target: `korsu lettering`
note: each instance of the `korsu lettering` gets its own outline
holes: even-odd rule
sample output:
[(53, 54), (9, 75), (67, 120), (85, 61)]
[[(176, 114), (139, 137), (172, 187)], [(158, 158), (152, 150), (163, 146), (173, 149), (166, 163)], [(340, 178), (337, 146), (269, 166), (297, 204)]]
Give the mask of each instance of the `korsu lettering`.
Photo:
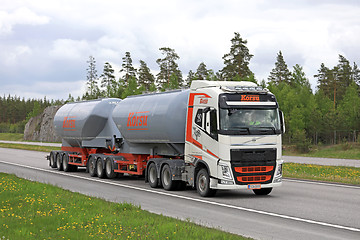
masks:
[(148, 121), (148, 114), (147, 116), (148, 111), (144, 111), (146, 112), (133, 112), (129, 113), (127, 121), (127, 124), (128, 130), (148, 130), (148, 124), (147, 119)]
[(260, 101), (259, 96), (260, 95), (241, 95), (241, 101), (257, 102), (258, 102)]

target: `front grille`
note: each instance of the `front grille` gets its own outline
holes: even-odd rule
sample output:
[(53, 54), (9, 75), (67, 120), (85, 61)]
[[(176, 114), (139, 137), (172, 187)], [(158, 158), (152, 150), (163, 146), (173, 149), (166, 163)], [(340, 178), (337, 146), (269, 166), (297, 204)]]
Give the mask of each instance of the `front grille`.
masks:
[(232, 149), (230, 153), (232, 170), (237, 184), (242, 185), (254, 183), (262, 183), (266, 184), (272, 182), (273, 177), (276, 165), (276, 148), (271, 149)]

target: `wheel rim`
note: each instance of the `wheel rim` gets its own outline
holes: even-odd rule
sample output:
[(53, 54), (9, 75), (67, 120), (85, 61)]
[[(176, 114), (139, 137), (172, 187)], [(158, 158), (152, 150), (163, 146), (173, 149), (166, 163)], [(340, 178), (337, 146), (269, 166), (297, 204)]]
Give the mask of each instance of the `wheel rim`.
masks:
[(65, 155), (63, 158), (63, 169), (66, 169), (68, 165)]
[(97, 164), (97, 171), (99, 177), (102, 173), (103, 168), (102, 167), (101, 160), (99, 160)]
[(109, 161), (107, 161), (106, 164), (106, 171), (109, 176), (112, 172), (111, 166), (111, 162)]
[(206, 190), (207, 184), (206, 180), (207, 180), (206, 176), (203, 174), (202, 173), (199, 177), (198, 182), (199, 189), (202, 193), (203, 192)]
[(53, 166), (54, 164), (54, 156), (55, 155), (51, 154), (50, 159), (50, 165)]
[(89, 163), (89, 171), (92, 172), (94, 171), (94, 163), (92, 159), (91, 159)]
[(57, 165), (60, 169), (61, 164), (59, 163), (61, 163), (60, 160), (60, 156), (58, 154), (57, 158), (56, 162), (57, 160)]
[(170, 181), (170, 171), (166, 168), (165, 170), (164, 168), (163, 175), (163, 179), (164, 185), (169, 185)]
[(152, 165), (149, 170), (149, 178), (150, 182), (154, 183), (156, 180), (156, 170), (154, 166)]

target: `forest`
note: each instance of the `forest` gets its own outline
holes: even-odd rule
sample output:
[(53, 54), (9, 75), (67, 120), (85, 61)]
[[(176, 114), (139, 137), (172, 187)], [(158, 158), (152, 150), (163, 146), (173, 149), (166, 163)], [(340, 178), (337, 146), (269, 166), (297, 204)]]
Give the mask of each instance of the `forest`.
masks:
[[(130, 52), (126, 52), (122, 60), (120, 72), (121, 76), (117, 80), (112, 66), (108, 61), (104, 64), (102, 72), (98, 76), (95, 56), (90, 56), (87, 62), (88, 66), (86, 70), (87, 90), (82, 96), (77, 98), (76, 101), (110, 97), (124, 98), (131, 95), (162, 91), (189, 87), (192, 80), (232, 81), (251, 81), (258, 84), (274, 93), (285, 116), (286, 132), (283, 137), (284, 144), (293, 144), (303, 151), (308, 151), (310, 144), (335, 144), (345, 142), (358, 142), (360, 133), (360, 70), (355, 62), (351, 63), (344, 56), (339, 54), (337, 66), (327, 66), (322, 62), (319, 67), (318, 73), (314, 76), (317, 80), (316, 92), (313, 92), (308, 79), (301, 65), (297, 64), (289, 68), (281, 51), (274, 57), (275, 61), (274, 67), (269, 74), (268, 79), (259, 81), (249, 67), (250, 62), (253, 56), (247, 47), (247, 40), (243, 39), (238, 32), (234, 32), (229, 52), (222, 56), (224, 67), (216, 72), (208, 68), (204, 62), (200, 62), (196, 70), (190, 70), (184, 79), (177, 62), (180, 58), (174, 49), (167, 47), (159, 48), (163, 57), (155, 60), (159, 67), (159, 72), (155, 76), (143, 60), (139, 60), (139, 68), (135, 69)], [(9, 96), (0, 97), (0, 132), (22, 132), (26, 120), (42, 111), (47, 106), (76, 100), (69, 94), (69, 99), (52, 101), (31, 99), (27, 100)]]

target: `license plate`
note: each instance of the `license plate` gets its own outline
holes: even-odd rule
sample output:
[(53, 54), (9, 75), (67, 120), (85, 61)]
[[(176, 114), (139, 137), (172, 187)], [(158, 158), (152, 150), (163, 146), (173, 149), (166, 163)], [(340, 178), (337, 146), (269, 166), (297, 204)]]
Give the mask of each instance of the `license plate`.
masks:
[(261, 184), (249, 184), (248, 187), (248, 189), (252, 189), (250, 190), (255, 189), (261, 189)]

